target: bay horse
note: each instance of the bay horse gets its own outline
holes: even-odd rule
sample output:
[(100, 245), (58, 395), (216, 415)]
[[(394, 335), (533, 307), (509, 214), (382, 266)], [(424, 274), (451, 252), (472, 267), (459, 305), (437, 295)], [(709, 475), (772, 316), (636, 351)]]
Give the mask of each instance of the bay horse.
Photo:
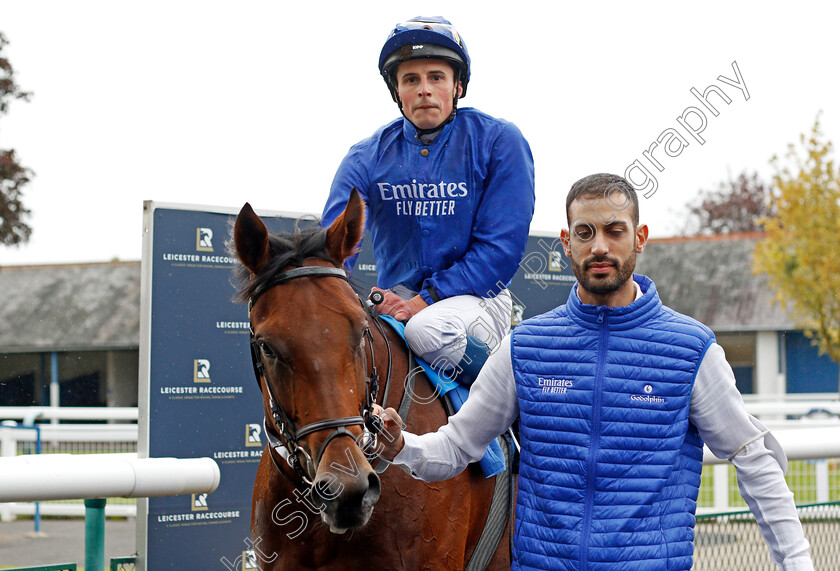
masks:
[[(241, 265), (236, 271), (242, 301), (248, 300), (255, 372), (262, 391), (268, 441), (259, 464), (253, 490), (251, 531), (254, 548), (263, 570), (297, 569), (455, 570), (467, 568), (486, 523), (496, 480), (485, 477), (476, 463), (451, 480), (426, 484), (393, 465), (379, 475), (374, 468), (376, 422), (369, 417), (373, 401), (386, 408), (403, 402), (409, 377), (409, 358), (402, 339), (367, 308), (348, 283), (343, 267), (344, 260), (357, 251), (364, 230), (364, 203), (354, 189), (344, 211), (329, 228), (307, 228), (288, 234), (271, 234), (247, 202), (235, 221), (232, 243)], [(414, 404), (404, 420), (409, 431), (420, 434), (435, 430), (447, 422), (447, 411), (424, 375), (417, 375), (413, 390)], [(486, 569), (510, 569), (509, 510), (503, 533)]]

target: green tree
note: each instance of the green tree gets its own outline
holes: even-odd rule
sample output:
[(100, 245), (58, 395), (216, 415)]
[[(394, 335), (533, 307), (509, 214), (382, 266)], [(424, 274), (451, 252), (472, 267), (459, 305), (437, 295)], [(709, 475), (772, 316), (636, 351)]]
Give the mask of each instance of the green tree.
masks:
[(768, 237), (757, 245), (754, 257), (754, 271), (767, 274), (771, 285), (776, 291), (779, 302), (796, 318), (822, 354), (827, 354), (836, 362), (840, 363), (840, 272), (837, 267), (837, 261), (840, 257), (840, 173), (831, 156), (832, 144), (821, 132), (818, 115), (809, 135), (800, 135), (800, 148), (789, 145), (785, 163), (775, 156), (771, 162), (775, 170), (772, 197), (776, 215), (762, 220)]
[[(17, 245), (27, 241), (31, 233), (31, 227), (25, 222), (30, 213), (22, 204), (22, 188), (29, 183), (33, 171), (19, 164), (14, 149), (0, 149), (0, 245)], [(15, 81), (13, 68), (3, 51), (8, 42), (5, 36), (0, 31), (0, 116), (8, 111), (9, 103), (14, 99), (28, 100), (31, 94), (21, 90)]]
[(747, 232), (758, 232), (762, 230), (759, 219), (773, 215), (770, 185), (762, 181), (757, 173), (749, 174), (745, 172), (734, 178), (720, 183), (715, 191), (701, 190), (695, 200), (687, 206), (688, 217), (684, 235), (714, 235)]

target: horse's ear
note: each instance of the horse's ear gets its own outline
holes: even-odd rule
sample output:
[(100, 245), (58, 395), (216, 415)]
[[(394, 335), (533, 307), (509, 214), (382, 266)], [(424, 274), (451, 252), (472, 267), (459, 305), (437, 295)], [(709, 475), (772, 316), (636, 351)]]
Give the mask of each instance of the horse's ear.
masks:
[(258, 273), (270, 259), (270, 252), (268, 232), (260, 217), (255, 212), (247, 201), (237, 217), (234, 228), (234, 242), (237, 255), (242, 264), (254, 274)]
[(355, 186), (351, 191), (346, 208), (327, 230), (326, 247), (327, 252), (336, 263), (341, 265), (347, 257), (356, 252), (363, 235), (365, 223), (365, 205)]

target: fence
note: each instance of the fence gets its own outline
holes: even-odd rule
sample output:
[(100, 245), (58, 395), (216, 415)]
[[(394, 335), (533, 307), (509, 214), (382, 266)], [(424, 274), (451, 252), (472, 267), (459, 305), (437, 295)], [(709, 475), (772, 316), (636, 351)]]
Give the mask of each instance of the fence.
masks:
[[(754, 518), (749, 511), (698, 516), (695, 531), (694, 570), (699, 571), (728, 571), (734, 569), (741, 571), (775, 571), (779, 568), (771, 562), (768, 550), (760, 534)], [(837, 540), (840, 535), (840, 501), (824, 504), (799, 506), (798, 510), (805, 534), (809, 541), (814, 568), (818, 570), (835, 570), (840, 568), (840, 544)]]
[(215, 461), (209, 458), (178, 459), (174, 458), (137, 458), (136, 454), (82, 455), (25, 455), (0, 459), (0, 502), (84, 498), (85, 512), (85, 568), (91, 570), (104, 568), (104, 532), (106, 496), (136, 497), (156, 497), (180, 495), (190, 493), (211, 493), (217, 489), (220, 479), (220, 470)]
[[(5, 571), (77, 571), (77, 564), (73, 563), (67, 563), (67, 564), (45, 565), (21, 568), (8, 569)], [(108, 571), (134, 571), (136, 568), (136, 557), (129, 557), (111, 558)]]
[(775, 396), (761, 395), (744, 395), (743, 400), (749, 413), (764, 421), (775, 419), (805, 418), (822, 412), (835, 417), (840, 416), (840, 401), (835, 393), (818, 393), (816, 394), (787, 394)]
[[(792, 399), (781, 401), (746, 402), (749, 411), (762, 419), (773, 431), (782, 444), (790, 460), (786, 479), (794, 495), (807, 536), (810, 542), (816, 569), (840, 569), (840, 463), (840, 404), (836, 400)], [(0, 407), (0, 418), (16, 418), (28, 424), (28, 430), (17, 430), (0, 425), (0, 455), (8, 457), (36, 453), (39, 430), (43, 454), (69, 453), (76, 454), (136, 452), (137, 424), (113, 424), (137, 419), (137, 409), (55, 409), (43, 407)], [(740, 571), (774, 569), (755, 522), (738, 491), (734, 467), (713, 457), (707, 451), (702, 475), (695, 540), (695, 569), (736, 569)], [(86, 508), (82, 500), (55, 502), (41, 502), (40, 514), (83, 516)], [(104, 508), (107, 516), (136, 516), (135, 499), (111, 497)], [(34, 515), (37, 508), (33, 503), (0, 503), (0, 516), (5, 520), (19, 514)], [(85, 425), (63, 424), (39, 424), (37, 432), (32, 425), (35, 418), (58, 420), (106, 420), (112, 424)], [(133, 560), (113, 560), (111, 569), (133, 569)], [(791, 420), (789, 415), (811, 415), (809, 420)]]
[[(137, 424), (102, 424), (96, 425), (54, 424), (39, 424), (27, 426), (7, 425), (0, 426), (0, 457), (8, 458), (24, 454), (36, 454), (40, 434), (41, 454), (81, 454), (136, 453), (138, 432)], [(38, 510), (40, 515), (55, 516), (84, 516), (85, 511), (82, 499), (33, 503), (0, 503), (0, 520), (9, 521), (18, 515), (35, 515)], [(136, 517), (136, 500), (132, 498), (109, 498), (105, 514), (111, 517)]]
[(82, 421), (95, 422), (99, 421), (110, 422), (126, 421), (136, 423), (138, 419), (138, 407), (63, 407), (41, 406), (1, 406), (0, 411), (0, 420), (16, 420), (21, 421), (26, 425), (31, 425), (37, 420), (49, 420), (55, 423), (59, 421)]
[[(786, 479), (794, 495), (797, 505), (828, 502), (840, 499), (840, 423), (825, 424), (815, 427), (811, 423), (790, 422), (776, 425), (773, 432), (785, 451), (789, 461)], [(700, 495), (698, 499), (698, 514), (745, 509), (746, 505), (740, 495), (737, 486), (735, 468), (722, 460), (714, 458), (708, 451), (705, 456)]]
[[(840, 500), (840, 451), (833, 457), (826, 458), (822, 450), (827, 443), (822, 429), (840, 430), (840, 423), (835, 415), (840, 411), (840, 403), (836, 400), (817, 399), (807, 394), (805, 398), (788, 397), (784, 400), (746, 401), (748, 411), (760, 416), (776, 417), (786, 410), (799, 416), (815, 411), (827, 411), (830, 417), (821, 419), (764, 421), (782, 441), (796, 429), (800, 437), (782, 443), (791, 460), (786, 478), (798, 504), (820, 503)], [(73, 454), (134, 453), (137, 449), (137, 424), (40, 424), (42, 454), (67, 453)], [(738, 490), (734, 466), (713, 458), (707, 451), (698, 501), (698, 515), (747, 509)], [(31, 423), (32, 419), (129, 421), (137, 418), (137, 408), (100, 408), (64, 407), (0, 407), (0, 419), (15, 418)], [(0, 457), (36, 453), (37, 435), (34, 430), (7, 430), (0, 426)], [(84, 516), (84, 506), (80, 500), (41, 503), (40, 514), (52, 516)], [(105, 515), (121, 517), (136, 517), (136, 501), (128, 498), (109, 498)], [(17, 515), (35, 515), (35, 504), (21, 503), (17, 504), (0, 504), (0, 519), (7, 521)], [(795, 454), (794, 449), (803, 449)]]
[[(790, 461), (787, 473), (785, 477), (789, 487), (793, 491), (796, 505), (804, 505), (840, 501), (840, 458)], [(729, 511), (745, 510), (747, 507), (738, 489), (735, 469), (732, 465), (719, 464), (703, 466), (697, 514), (703, 515)]]

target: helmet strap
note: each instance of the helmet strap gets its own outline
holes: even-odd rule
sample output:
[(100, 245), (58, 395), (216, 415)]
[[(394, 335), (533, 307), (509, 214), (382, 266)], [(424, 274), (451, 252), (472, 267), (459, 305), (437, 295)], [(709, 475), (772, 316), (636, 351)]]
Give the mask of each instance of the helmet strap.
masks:
[[(443, 130), (445, 126), (452, 122), (455, 119), (456, 111), (453, 107), (452, 112), (444, 122), (435, 127), (427, 129), (421, 129), (412, 123), (417, 133), (416, 138), (426, 144), (431, 143), (438, 134)], [(406, 118), (410, 123), (411, 121)]]

